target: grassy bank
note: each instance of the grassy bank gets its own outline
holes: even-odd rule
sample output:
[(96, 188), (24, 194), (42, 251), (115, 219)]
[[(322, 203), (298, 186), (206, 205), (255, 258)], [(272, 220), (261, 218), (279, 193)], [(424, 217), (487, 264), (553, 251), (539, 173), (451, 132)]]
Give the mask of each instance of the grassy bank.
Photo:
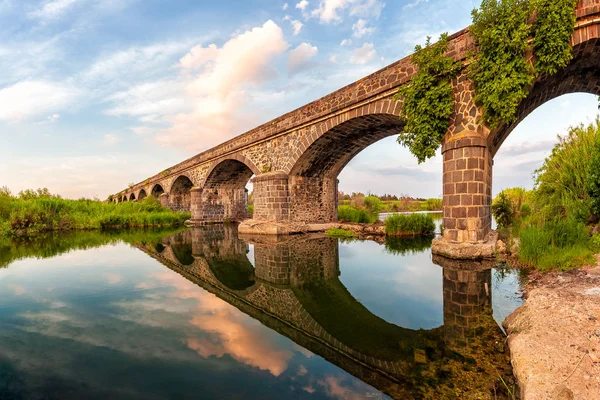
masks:
[(0, 235), (4, 236), (37, 234), (42, 232), (118, 228), (134, 228), (161, 226), (172, 226), (181, 224), (191, 217), (189, 213), (173, 212), (161, 206), (155, 198), (149, 197), (140, 203), (128, 202), (119, 204), (109, 203), (86, 199), (74, 200), (63, 199), (58, 196), (49, 194), (46, 190), (30, 191), (13, 196), (5, 189), (0, 192)]
[(493, 200), (492, 212), (502, 235), (508, 243), (509, 251), (517, 241), (519, 250), (510, 255), (521, 265), (535, 268), (542, 271), (559, 270), (567, 270), (596, 262), (594, 256), (600, 249), (600, 227), (598, 223), (600, 219), (600, 207), (594, 206), (600, 202), (600, 141), (600, 118), (588, 126), (581, 125), (571, 128), (566, 136), (561, 138), (540, 169), (535, 172), (535, 188), (530, 191), (519, 188), (506, 189)]

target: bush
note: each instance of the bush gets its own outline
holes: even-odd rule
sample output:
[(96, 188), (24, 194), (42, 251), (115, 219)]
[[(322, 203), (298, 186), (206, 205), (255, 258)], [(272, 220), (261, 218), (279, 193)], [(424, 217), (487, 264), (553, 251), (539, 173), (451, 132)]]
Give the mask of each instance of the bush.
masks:
[(491, 207), (492, 214), (497, 223), (500, 228), (506, 228), (510, 226), (514, 221), (514, 213), (512, 205), (510, 201), (504, 192), (502, 192), (495, 198), (493, 203)]
[(372, 216), (376, 216), (378, 220), (379, 212), (382, 210), (383, 206), (381, 201), (378, 197), (372, 196), (367, 196), (364, 200), (364, 205), (367, 210)]
[(359, 209), (355, 207), (351, 206), (338, 206), (338, 220), (343, 221), (359, 223), (372, 223), (376, 222), (378, 218), (371, 215), (364, 209)]
[(413, 214), (407, 215), (395, 214), (385, 219), (386, 234), (392, 236), (430, 235), (435, 232), (435, 224), (431, 215), (425, 214)]

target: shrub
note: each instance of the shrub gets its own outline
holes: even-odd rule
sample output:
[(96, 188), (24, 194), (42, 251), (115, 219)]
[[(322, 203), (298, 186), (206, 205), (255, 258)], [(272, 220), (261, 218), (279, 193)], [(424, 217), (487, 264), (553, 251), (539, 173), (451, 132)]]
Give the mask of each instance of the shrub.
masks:
[(514, 219), (514, 214), (511, 202), (503, 191), (495, 198), (493, 203), (491, 209), (493, 215), (497, 223), (500, 228), (507, 228), (513, 223)]
[(386, 234), (392, 236), (428, 235), (435, 233), (435, 224), (431, 215), (425, 214), (411, 214), (409, 215), (395, 214), (385, 219)]
[(521, 218), (525, 218), (531, 215), (532, 210), (530, 205), (526, 203), (521, 205), (519, 212)]
[(372, 216), (378, 216), (383, 207), (381, 200), (378, 197), (374, 196), (368, 196), (364, 199), (364, 203), (365, 207)]
[(355, 207), (351, 206), (338, 206), (338, 220), (359, 223), (373, 223), (377, 221), (377, 217), (371, 215), (364, 209), (359, 209)]

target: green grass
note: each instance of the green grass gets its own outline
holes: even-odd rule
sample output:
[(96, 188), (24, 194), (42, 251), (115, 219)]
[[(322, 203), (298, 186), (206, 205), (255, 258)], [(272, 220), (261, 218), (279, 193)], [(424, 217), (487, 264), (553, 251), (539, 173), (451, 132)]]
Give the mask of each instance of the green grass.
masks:
[(330, 229), (325, 232), (326, 235), (331, 237), (346, 238), (351, 238), (356, 236), (354, 232), (349, 230), (339, 229)]
[(140, 202), (129, 202), (118, 204), (83, 199), (79, 200), (69, 200), (56, 197), (18, 198), (10, 196), (2, 196), (0, 202), (0, 235), (6, 236), (35, 234), (54, 231), (85, 230), (117, 228), (132, 228), (179, 225), (190, 218), (190, 213), (173, 212), (161, 206), (159, 202), (151, 196)]
[(385, 219), (386, 234), (390, 236), (406, 236), (427, 235), (432, 235), (435, 231), (435, 224), (432, 216), (428, 214), (411, 214), (407, 215), (395, 214)]
[(379, 214), (373, 214), (369, 213), (366, 209), (359, 209), (355, 207), (343, 205), (338, 207), (338, 220), (343, 221), (359, 223), (372, 223), (376, 222), (379, 218)]
[(584, 224), (571, 220), (551, 222), (538, 226), (534, 225), (523, 228), (520, 232), (520, 238), (518, 259), (521, 264), (534, 267), (542, 271), (559, 270), (568, 270), (592, 263), (594, 260), (591, 241)]

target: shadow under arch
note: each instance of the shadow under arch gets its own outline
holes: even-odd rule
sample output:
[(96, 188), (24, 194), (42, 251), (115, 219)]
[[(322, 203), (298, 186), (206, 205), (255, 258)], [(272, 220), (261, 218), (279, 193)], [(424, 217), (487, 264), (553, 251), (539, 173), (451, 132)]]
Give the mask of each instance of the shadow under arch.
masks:
[(229, 221), (240, 221), (248, 218), (248, 197), (246, 186), (253, 175), (260, 173), (255, 165), (245, 157), (240, 155), (234, 156), (219, 160), (212, 164), (202, 187), (201, 199), (196, 205), (192, 219), (196, 221), (222, 222)]
[(193, 182), (188, 176), (184, 175), (180, 175), (173, 183), (171, 186), (169, 196), (169, 208), (174, 211), (190, 212), (191, 207), (191, 190), (193, 186)]
[[(404, 123), (396, 114), (375, 113), (351, 118), (325, 131), (312, 142), (307, 138), (300, 148), (307, 147), (297, 159), (289, 171), (289, 176), (291, 219), (299, 221), (330, 222), (337, 219), (337, 210), (338, 176), (346, 165), (360, 152), (381, 139), (401, 133)], [(319, 193), (319, 198), (315, 199), (315, 193)]]
[(147, 194), (145, 190), (143, 189), (141, 189), (137, 197), (139, 201), (140, 201), (144, 200), (147, 196)]
[(152, 188), (151, 192), (151, 196), (152, 196), (158, 199), (161, 195), (165, 193), (165, 192), (162, 185), (160, 184), (155, 184)]

